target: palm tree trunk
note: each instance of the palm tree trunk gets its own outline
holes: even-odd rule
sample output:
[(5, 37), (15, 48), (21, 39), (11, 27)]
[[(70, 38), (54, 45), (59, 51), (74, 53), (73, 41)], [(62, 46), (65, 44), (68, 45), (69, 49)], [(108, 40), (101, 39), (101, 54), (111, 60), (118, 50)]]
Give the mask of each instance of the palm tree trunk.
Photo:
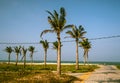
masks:
[(10, 64), (10, 54), (9, 52), (8, 59), (8, 64)]
[(44, 55), (44, 64), (46, 68), (46, 60), (47, 54), (47, 50), (45, 49), (44, 53), (45, 51)]
[(78, 48), (78, 39), (76, 39), (76, 70), (80, 69), (79, 68), (79, 61)]
[(31, 66), (33, 63), (33, 52), (31, 55)]
[(84, 56), (83, 54), (84, 60), (84, 66), (86, 63), (86, 52), (84, 48)]
[(88, 51), (87, 49), (86, 57), (86, 61), (89, 66), (88, 55)]
[(58, 62), (58, 47), (57, 49), (57, 64)]
[(60, 37), (60, 33), (57, 34), (58, 38), (58, 52), (57, 56), (58, 54), (57, 66), (57, 74), (60, 75), (61, 75), (61, 44)]
[(24, 55), (24, 69), (26, 65), (26, 55)]
[(18, 59), (18, 52), (16, 55), (16, 65), (17, 67)]

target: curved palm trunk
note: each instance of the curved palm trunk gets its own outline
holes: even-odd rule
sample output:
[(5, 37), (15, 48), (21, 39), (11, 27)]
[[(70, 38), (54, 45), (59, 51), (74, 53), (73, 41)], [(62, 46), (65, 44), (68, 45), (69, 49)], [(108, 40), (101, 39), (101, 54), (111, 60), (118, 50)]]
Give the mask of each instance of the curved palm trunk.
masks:
[(8, 59), (8, 64), (10, 64), (10, 54), (9, 52)]
[(57, 34), (58, 38), (58, 53), (57, 56), (58, 54), (57, 60), (58, 58), (57, 63), (57, 74), (60, 75), (61, 75), (61, 43), (60, 38), (60, 34), (61, 33)]
[(45, 51), (44, 56), (44, 64), (46, 68), (47, 55), (47, 50), (45, 48), (45, 50), (44, 53)]
[(16, 55), (16, 65), (17, 67), (18, 59), (18, 52)]
[(76, 39), (76, 70), (80, 69), (79, 68), (79, 61), (78, 48), (78, 39)]

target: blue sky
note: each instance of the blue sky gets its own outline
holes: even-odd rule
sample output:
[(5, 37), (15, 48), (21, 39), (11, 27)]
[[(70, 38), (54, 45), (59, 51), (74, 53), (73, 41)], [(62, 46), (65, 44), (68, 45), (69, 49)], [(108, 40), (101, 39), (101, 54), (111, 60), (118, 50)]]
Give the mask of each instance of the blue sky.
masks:
[[(47, 16), (50, 15), (45, 11), (48, 10), (52, 12), (54, 9), (59, 12), (60, 7), (64, 7), (66, 9), (67, 17), (66, 15), (67, 23), (68, 24), (73, 24), (77, 26), (82, 25), (88, 33), (84, 37), (90, 38), (94, 38), (107, 36), (120, 35), (120, 0), (53, 0), (4, 0), (0, 0), (0, 42), (39, 42), (40, 40), (40, 34), (43, 30), (48, 29), (50, 29), (50, 26), (47, 20)], [(98, 40), (91, 40), (92, 46), (92, 47), (89, 53), (89, 60), (92, 61), (120, 61), (120, 50), (119, 52), (120, 46), (120, 38), (112, 38), (114, 39)], [(62, 60), (75, 60), (75, 42), (66, 42), (68, 43), (63, 43), (62, 52)], [(41, 45), (32, 45), (36, 47), (36, 51), (37, 51), (34, 56), (35, 61), (36, 60), (43, 60), (43, 53), (44, 53)], [(0, 60), (5, 59), (7, 59), (7, 54), (2, 50), (7, 46), (17, 46), (15, 45), (1, 45), (0, 43)], [(56, 60), (56, 53), (51, 46), (48, 52), (48, 60)], [(43, 37), (49, 41), (56, 41), (56, 36), (57, 35), (48, 33), (49, 34), (44, 35)], [(79, 50), (79, 57), (81, 62), (83, 59), (83, 51), (80, 47)], [(65, 34), (66, 30), (61, 34), (62, 40), (62, 41), (67, 40), (74, 40), (72, 39), (64, 39), (64, 37), (68, 35)], [(14, 52), (11, 56), (12, 59), (16, 59), (15, 58)], [(23, 45), (27, 47), (26, 48), (31, 45)], [(29, 56), (28, 54), (28, 58), (29, 60)]]

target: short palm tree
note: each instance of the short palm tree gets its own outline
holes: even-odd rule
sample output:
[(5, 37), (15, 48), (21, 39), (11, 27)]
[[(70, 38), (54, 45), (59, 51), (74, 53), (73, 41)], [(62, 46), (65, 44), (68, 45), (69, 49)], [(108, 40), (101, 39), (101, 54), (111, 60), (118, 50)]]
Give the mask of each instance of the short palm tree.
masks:
[(27, 49), (23, 47), (22, 48), (22, 52), (24, 60), (24, 69), (26, 65), (26, 57)]
[(8, 54), (8, 64), (10, 64), (10, 56), (13, 51), (12, 47), (8, 46), (10, 47), (6, 47), (5, 50)]
[(78, 29), (76, 26), (71, 30), (73, 31), (70, 30), (65, 33), (68, 34), (69, 34), (71, 38), (74, 38), (76, 42), (76, 70), (80, 69), (79, 68), (79, 61), (78, 48), (78, 44), (80, 38), (81, 40), (86, 32), (85, 30), (84, 32), (84, 28), (80, 25)]
[(49, 11), (47, 11), (50, 16), (48, 16), (48, 21), (51, 26), (51, 29), (45, 30), (42, 32), (40, 36), (42, 37), (43, 34), (49, 32), (56, 33), (58, 41), (58, 56), (57, 67), (57, 71), (58, 75), (61, 75), (61, 46), (60, 41), (61, 43), (61, 37), (60, 36), (61, 32), (67, 28), (69, 28), (73, 26), (74, 25), (66, 25), (65, 27), (66, 22), (66, 18), (65, 20), (66, 14), (65, 10), (62, 6), (60, 9), (60, 14), (58, 14), (58, 13), (55, 9), (53, 13), (52, 13)]
[[(56, 40), (54, 43), (53, 41), (53, 49), (57, 51), (58, 54), (58, 43)], [(57, 62), (58, 60), (58, 55), (57, 56)], [(61, 46), (63, 46), (62, 43)]]
[(31, 46), (29, 46), (28, 51), (30, 52), (31, 64), (33, 63), (33, 54), (35, 51), (35, 47)]
[(18, 47), (17, 45), (15, 48), (14, 46), (14, 51), (16, 54), (16, 65), (17, 67), (18, 59), (18, 55), (21, 54), (21, 46)]
[(87, 40), (89, 39), (83, 39), (80, 43), (79, 41), (80, 47), (82, 47), (84, 50), (84, 56), (83, 54), (84, 59), (84, 63), (85, 65), (88, 61), (88, 54), (90, 47), (91, 49), (91, 43)]
[(42, 45), (44, 49), (44, 64), (46, 67), (47, 55), (47, 50), (49, 47), (49, 42), (47, 40), (43, 41), (45, 40), (41, 40), (40, 42)]

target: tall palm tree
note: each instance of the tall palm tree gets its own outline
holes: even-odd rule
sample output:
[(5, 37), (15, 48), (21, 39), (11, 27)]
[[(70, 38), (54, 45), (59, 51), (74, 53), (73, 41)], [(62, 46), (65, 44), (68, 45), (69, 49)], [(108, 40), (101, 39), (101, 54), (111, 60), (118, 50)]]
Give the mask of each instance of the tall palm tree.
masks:
[(66, 18), (65, 20), (66, 14), (65, 10), (62, 6), (60, 9), (60, 14), (58, 14), (58, 13), (55, 9), (53, 13), (52, 13), (49, 11), (46, 12), (51, 16), (48, 16), (48, 21), (51, 26), (51, 29), (45, 30), (42, 32), (40, 36), (42, 37), (43, 34), (48, 32), (55, 33), (56, 33), (58, 42), (58, 56), (57, 67), (57, 71), (58, 75), (61, 75), (61, 46), (60, 41), (61, 43), (61, 37), (60, 36), (61, 32), (67, 28), (69, 28), (73, 26), (74, 25), (69, 25), (65, 26), (66, 22)]
[(23, 47), (22, 48), (22, 52), (24, 60), (24, 69), (26, 65), (26, 57), (27, 49)]
[(47, 50), (49, 47), (49, 42), (47, 40), (43, 41), (45, 40), (41, 40), (40, 42), (42, 45), (44, 49), (44, 64), (46, 67), (47, 55)]
[(33, 62), (33, 54), (35, 51), (35, 47), (31, 46), (30, 45), (28, 49), (30, 53), (31, 63), (32, 65)]
[(82, 47), (84, 50), (84, 56), (83, 54), (84, 59), (84, 63), (85, 65), (88, 61), (88, 54), (90, 47), (91, 49), (91, 43), (87, 40), (89, 39), (83, 39), (80, 43), (79, 41), (80, 47)]
[(18, 59), (18, 55), (21, 54), (21, 46), (18, 47), (17, 45), (15, 48), (14, 46), (14, 51), (16, 54), (16, 65), (17, 67)]
[(6, 47), (5, 50), (8, 54), (8, 64), (10, 64), (10, 56), (13, 51), (12, 47), (8, 46), (10, 47)]
[[(53, 41), (53, 49), (57, 51), (58, 54), (58, 43), (56, 40), (54, 43)], [(58, 60), (58, 55), (57, 56), (57, 62)], [(63, 46), (61, 43), (61, 48)]]
[(84, 28), (80, 25), (78, 29), (76, 26), (71, 30), (73, 31), (70, 30), (65, 33), (68, 34), (69, 34), (71, 38), (74, 38), (76, 42), (76, 70), (80, 69), (79, 68), (79, 61), (78, 48), (78, 44), (80, 38), (81, 40), (86, 32), (85, 30), (84, 32)]

